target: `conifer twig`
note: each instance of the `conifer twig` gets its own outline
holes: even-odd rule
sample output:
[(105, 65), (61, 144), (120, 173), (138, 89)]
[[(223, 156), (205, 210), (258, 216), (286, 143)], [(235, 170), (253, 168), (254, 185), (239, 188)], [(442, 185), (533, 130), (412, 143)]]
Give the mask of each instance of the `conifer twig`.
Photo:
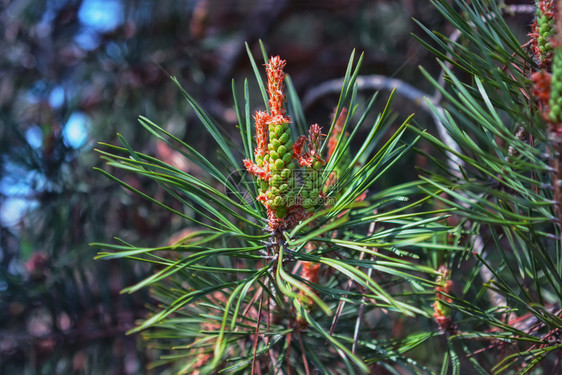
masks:
[[(364, 314), (365, 304), (364, 304), (366, 299), (364, 295), (361, 299), (359, 309), (358, 316), (356, 322), (353, 340), (352, 349), (352, 353), (356, 355), (356, 350), (359, 334), (362, 319)], [(371, 278), (372, 274), (372, 268), (369, 268), (368, 272), (367, 270), (367, 275), (369, 279)]]
[(255, 372), (256, 365), (257, 349), (259, 337), (259, 331), (261, 320), (262, 307), (263, 303), (263, 298), (260, 298), (256, 327), (255, 335), (253, 345), (253, 354), (251, 370), (251, 374), (254, 374)]

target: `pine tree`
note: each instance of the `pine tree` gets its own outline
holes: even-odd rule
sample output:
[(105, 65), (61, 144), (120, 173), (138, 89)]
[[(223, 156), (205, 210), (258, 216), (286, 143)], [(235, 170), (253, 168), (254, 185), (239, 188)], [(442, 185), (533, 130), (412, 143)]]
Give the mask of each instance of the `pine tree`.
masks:
[[(217, 146), (211, 157), (144, 117), (138, 119), (143, 128), (186, 156), (206, 173), (198, 177), (135, 150), (120, 136), (121, 146), (105, 144), (99, 152), (113, 170), (102, 174), (187, 221), (192, 233), (169, 245), (145, 248), (121, 240), (116, 244), (94, 244), (104, 249), (98, 257), (107, 259), (126, 258), (155, 265), (154, 273), (124, 291), (132, 293), (148, 286), (159, 305), (131, 333), (140, 332), (163, 352), (156, 365), (168, 363), (178, 373), (430, 373), (555, 373), (561, 371), (560, 352), (562, 256), (560, 230), (560, 116), (562, 42), (557, 42), (556, 7), (553, 1), (539, 1), (529, 42), (520, 43), (504, 19), (515, 9), (489, 0), (456, 1), (434, 0), (433, 4), (457, 31), (449, 37), (431, 31), (419, 24), (428, 34), (417, 39), (438, 57), (443, 76), (436, 80), (422, 67), (421, 72), (440, 93), (424, 105), (433, 113), (436, 127), (413, 121), (412, 115), (397, 125), (391, 115), (392, 91), (383, 110), (370, 121), (378, 93), (362, 106), (358, 99), (358, 83), (362, 57), (351, 56), (337, 106), (324, 125), (308, 125), (283, 59), (268, 56), (262, 45), (267, 83), (252, 54), (248, 53), (262, 97), (261, 109), (252, 117), (248, 82), (244, 82), (243, 101), (237, 85), (232, 82), (240, 139), (228, 138), (198, 103), (173, 79)], [(381, 189), (383, 178), (414, 151), (429, 162), (416, 180)], [(116, 175), (117, 168), (151, 178), (182, 206), (181, 210), (145, 194)], [(238, 181), (228, 177), (236, 169)]]

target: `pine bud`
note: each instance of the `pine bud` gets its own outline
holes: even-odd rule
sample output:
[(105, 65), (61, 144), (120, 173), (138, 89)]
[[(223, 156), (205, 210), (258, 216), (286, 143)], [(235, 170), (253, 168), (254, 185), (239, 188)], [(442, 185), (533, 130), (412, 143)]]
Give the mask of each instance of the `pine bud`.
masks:
[(553, 65), (552, 70), (551, 93), (549, 105), (550, 109), (549, 118), (552, 123), (558, 124), (562, 124), (562, 46), (554, 49)]
[[(332, 157), (335, 151), (338, 142), (345, 142), (349, 136), (348, 132), (342, 134), (347, 114), (347, 108), (343, 107), (336, 121), (331, 135), (328, 141), (328, 158)], [(340, 153), (338, 163), (334, 166), (333, 171), (329, 177), (326, 184), (326, 192), (328, 188), (336, 184), (338, 177), (341, 176), (345, 169), (349, 168), (352, 161), (352, 158), (348, 147), (341, 156)], [(336, 112), (335, 110), (332, 117), (335, 117)]]
[(435, 293), (434, 312), (433, 317), (441, 329), (446, 330), (451, 326), (450, 313), (449, 307), (442, 302), (452, 303), (452, 299), (443, 294), (450, 294), (452, 283), (450, 279), (450, 271), (445, 265), (441, 265), (438, 270), (441, 274), (436, 281), (437, 285), (435, 289), (436, 295)]
[[(274, 209), (278, 218), (284, 218), (287, 212), (287, 200), (284, 198), (294, 184), (292, 180), (292, 174), (289, 165), (293, 163), (292, 154), (287, 149), (292, 149), (292, 145), (288, 141), (291, 137), (288, 117), (281, 115), (270, 118), (269, 129), (269, 137), (270, 141), (269, 145), (270, 153), (269, 151), (270, 158), (274, 161), (275, 169), (272, 173), (273, 174), (274, 186), (283, 186), (283, 189), (279, 189), (271, 190), (275, 197), (271, 208)], [(282, 106), (278, 106), (280, 109)]]
[(285, 65), (285, 61), (276, 56), (271, 58), (268, 64), (266, 64), (266, 70), (268, 78), (268, 84), (269, 104), (271, 112), (267, 125), (269, 138), (268, 150), (270, 159), (272, 164), (271, 172), (272, 176), (271, 187), (268, 192), (272, 195), (269, 200), (270, 204), (270, 209), (274, 210), (276, 218), (284, 218), (287, 214), (288, 203), (287, 194), (289, 194), (294, 186), (294, 180), (291, 172), (294, 168), (292, 158), (292, 153), (288, 150), (292, 150), (291, 133), (289, 124), (290, 120), (285, 114), (284, 103), (285, 97), (283, 93), (284, 85), (283, 81), (285, 76), (283, 69)]
[(553, 56), (553, 46), (552, 39), (556, 33), (556, 0), (541, 0), (537, 2), (536, 19), (532, 26), (532, 31), (529, 35), (531, 38), (531, 44), (534, 56), (538, 60), (538, 64), (542, 67), (547, 67), (551, 64)]
[[(302, 204), (303, 208), (309, 213), (313, 211), (315, 207), (321, 203), (324, 196), (322, 188), (322, 173), (321, 171), (325, 164), (325, 160), (322, 159), (319, 154), (320, 145), (321, 129), (316, 123), (310, 127), (308, 137), (303, 137), (299, 138), (299, 145), (294, 149), (300, 153), (298, 157), (299, 163), (303, 169), (303, 185), (301, 190)], [(303, 153), (302, 149), (305, 142), (308, 150)]]

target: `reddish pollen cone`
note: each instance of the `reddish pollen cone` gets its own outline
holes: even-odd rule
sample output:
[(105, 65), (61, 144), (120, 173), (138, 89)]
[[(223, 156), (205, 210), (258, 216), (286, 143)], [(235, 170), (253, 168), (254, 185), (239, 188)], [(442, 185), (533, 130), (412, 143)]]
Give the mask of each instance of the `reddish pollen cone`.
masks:
[(262, 111), (258, 111), (254, 117), (256, 129), (256, 136), (257, 146), (255, 150), (255, 156), (264, 156), (267, 151), (268, 137), (268, 133), (267, 124), (269, 120), (269, 116), (266, 112)]
[(243, 161), (245, 166), (249, 173), (256, 176), (261, 179), (265, 180), (269, 180), (270, 176), (270, 172), (268, 166), (260, 167), (248, 159), (244, 159)]
[[(330, 158), (334, 152), (338, 142), (339, 137), (343, 129), (344, 124), (347, 113), (347, 108), (343, 107), (338, 118), (337, 119), (332, 132), (331, 136), (328, 141), (328, 158)], [(334, 112), (333, 117), (336, 113)]]
[(268, 64), (266, 64), (266, 69), (268, 80), (268, 84), (269, 104), (272, 117), (283, 116), (285, 115), (284, 103), (285, 97), (283, 93), (285, 73), (283, 72), (286, 62), (285, 60), (281, 60), (279, 56), (276, 56), (271, 58)]

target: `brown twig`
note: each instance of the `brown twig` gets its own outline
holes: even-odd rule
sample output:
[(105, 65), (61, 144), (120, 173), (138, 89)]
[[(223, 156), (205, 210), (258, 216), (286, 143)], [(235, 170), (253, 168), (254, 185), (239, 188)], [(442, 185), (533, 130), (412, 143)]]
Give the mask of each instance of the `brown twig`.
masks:
[[(332, 335), (343, 310), (345, 303), (346, 302), (342, 299), (338, 302), (338, 306), (331, 325), (329, 334)], [(358, 318), (356, 324), (356, 331), (358, 334), (358, 329), (360, 325), (360, 321), (362, 318), (362, 309), (365, 298), (362, 296), (360, 309)], [(372, 222), (369, 227), (368, 234), (369, 236), (373, 234), (375, 229), (375, 224), (376, 223)], [(349, 291), (353, 283), (351, 279), (347, 283), (345, 291)], [(358, 259), (362, 261), (365, 253), (361, 252)], [(368, 277), (370, 278), (372, 269), (369, 269), (368, 273)], [(355, 348), (355, 340), (356, 336), (354, 334), (354, 341), (353, 348)]]
[[(356, 355), (356, 348), (358, 340), (360, 325), (361, 327), (361, 322), (363, 317), (365, 305), (364, 304), (367, 298), (363, 297), (362, 296), (359, 308), (358, 316), (356, 321), (353, 340), (352, 349), (352, 354)], [(368, 271), (367, 275), (370, 280), (372, 272), (372, 267)]]
[[(342, 312), (345, 305), (345, 301), (341, 298), (336, 309), (336, 312), (332, 321), (329, 334), (332, 335), (334, 331)], [(346, 292), (348, 292), (353, 284), (353, 280), (349, 279), (345, 289)], [(365, 253), (361, 252), (358, 259), (361, 261), (363, 258)]]
[(255, 374), (256, 358), (257, 350), (259, 335), (259, 330), (261, 319), (262, 306), (263, 300), (263, 296), (260, 300), (256, 325), (256, 330), (254, 335), (253, 350), (253, 357), (252, 361), (251, 374)]
[(286, 358), (286, 363), (287, 375), (291, 375), (292, 373), (291, 366), (289, 361), (290, 355), (289, 355), (291, 350), (292, 332), (288, 332), (286, 340), (287, 340), (287, 350), (285, 358)]
[(306, 375), (310, 375), (310, 371), (308, 365), (308, 360), (306, 356), (306, 353), (304, 349), (304, 345), (302, 340), (302, 336), (300, 330), (297, 330), (297, 332), (299, 339), (299, 343), (301, 348), (302, 358), (305, 369), (305, 371)]

